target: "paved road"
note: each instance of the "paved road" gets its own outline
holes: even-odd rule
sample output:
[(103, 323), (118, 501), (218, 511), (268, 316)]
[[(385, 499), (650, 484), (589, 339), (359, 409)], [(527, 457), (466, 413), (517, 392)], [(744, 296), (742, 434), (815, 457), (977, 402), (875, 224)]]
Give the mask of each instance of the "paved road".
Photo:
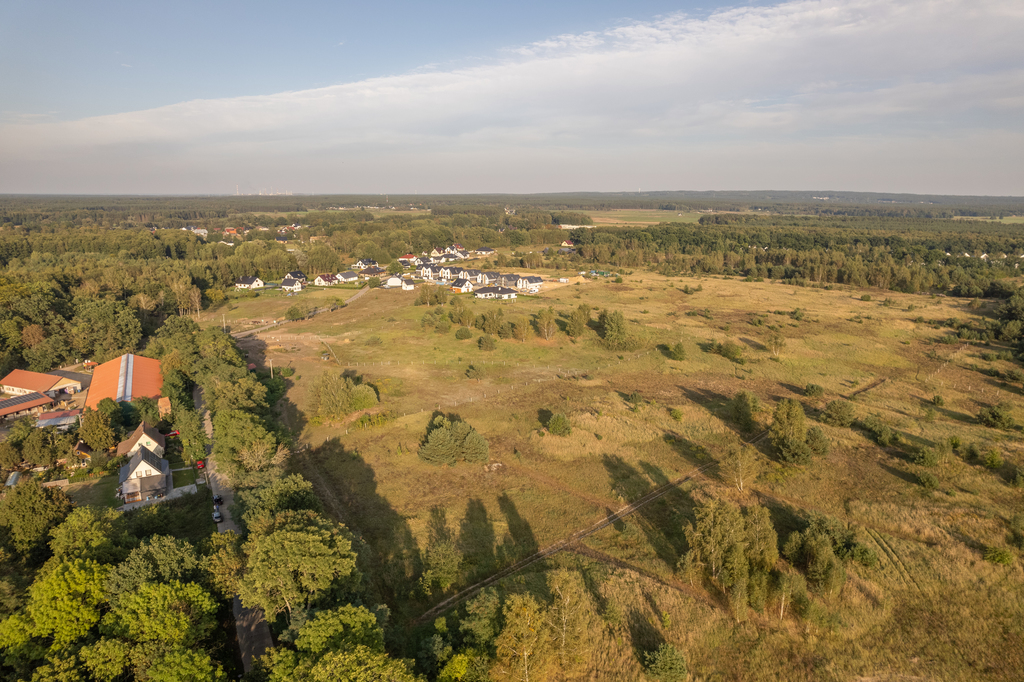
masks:
[[(262, 609), (243, 607), (237, 595), (233, 601), (233, 611), (236, 627), (236, 631), (244, 670), (247, 674), (252, 668), (253, 661), (274, 644)], [(211, 442), (207, 447), (207, 460), (206, 475), (213, 495), (221, 495), (223, 502), (220, 508), (223, 519), (218, 528), (220, 532), (233, 531), (240, 534), (240, 529), (231, 515), (230, 508), (233, 503), (233, 490), (224, 476), (217, 473), (215, 461), (209, 456), (212, 448), (213, 428), (209, 411), (205, 409), (201, 391), (197, 386), (193, 394), (196, 409), (203, 415), (205, 430)]]

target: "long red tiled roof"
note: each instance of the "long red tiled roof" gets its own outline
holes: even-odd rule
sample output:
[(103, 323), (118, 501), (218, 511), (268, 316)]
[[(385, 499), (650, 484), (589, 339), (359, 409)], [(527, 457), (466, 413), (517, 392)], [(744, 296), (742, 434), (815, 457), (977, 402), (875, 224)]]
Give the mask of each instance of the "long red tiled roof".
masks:
[(61, 377), (18, 369), (15, 369), (6, 376), (0, 381), (0, 385), (7, 386), (11, 386), (22, 389), (36, 392), (43, 393), (53, 387), (57, 382), (61, 380)]
[(85, 406), (94, 409), (105, 398), (110, 398), (116, 402), (129, 401), (139, 397), (160, 398), (163, 380), (159, 360), (128, 354), (102, 364), (95, 369)]

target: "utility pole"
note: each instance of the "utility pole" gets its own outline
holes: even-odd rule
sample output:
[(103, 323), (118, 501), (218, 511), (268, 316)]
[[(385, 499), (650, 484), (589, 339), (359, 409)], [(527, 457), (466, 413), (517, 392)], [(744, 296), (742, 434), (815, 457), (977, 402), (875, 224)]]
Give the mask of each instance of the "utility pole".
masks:
[(226, 328), (225, 315), (226, 314), (222, 313), (222, 332), (226, 332)]
[(271, 379), (273, 379), (273, 363), (271, 359), (270, 362), (270, 371)]

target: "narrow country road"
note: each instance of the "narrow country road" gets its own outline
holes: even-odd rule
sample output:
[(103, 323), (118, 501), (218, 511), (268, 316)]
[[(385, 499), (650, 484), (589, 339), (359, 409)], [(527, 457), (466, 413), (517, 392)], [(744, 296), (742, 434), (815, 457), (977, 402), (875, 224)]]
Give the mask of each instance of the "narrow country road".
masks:
[[(273, 645), (271, 634), (261, 609), (243, 607), (237, 594), (232, 602), (237, 636), (244, 670), (247, 674), (252, 669), (253, 661)], [(205, 430), (210, 442), (207, 446), (206, 476), (213, 495), (219, 495), (224, 499), (220, 509), (223, 519), (218, 528), (219, 532), (232, 531), (240, 535), (240, 529), (231, 516), (230, 508), (233, 503), (233, 490), (225, 478), (216, 472), (216, 463), (210, 456), (213, 438), (213, 427), (209, 411), (205, 408), (201, 389), (197, 386), (192, 394), (197, 411), (203, 416)]]

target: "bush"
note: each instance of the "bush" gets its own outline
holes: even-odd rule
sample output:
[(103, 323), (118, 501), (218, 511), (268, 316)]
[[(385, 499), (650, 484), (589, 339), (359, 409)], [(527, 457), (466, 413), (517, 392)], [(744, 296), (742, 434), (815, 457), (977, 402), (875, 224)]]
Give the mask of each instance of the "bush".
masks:
[(833, 400), (827, 404), (820, 417), (820, 421), (831, 426), (842, 427), (848, 427), (852, 425), (855, 420), (855, 413), (853, 405), (849, 402), (845, 400)]
[(682, 420), (683, 414), (680, 410), (674, 408), (670, 410), (670, 415), (673, 420), (679, 422)]
[(647, 676), (659, 682), (684, 682), (688, 676), (687, 664), (683, 655), (672, 644), (664, 643), (655, 652), (645, 652), (644, 660)]
[(1011, 407), (1009, 403), (1003, 403), (980, 410), (978, 416), (979, 423), (989, 427), (1008, 430), (1017, 427), (1010, 413)]
[(825, 391), (823, 387), (819, 385), (815, 384), (808, 384), (805, 389), (805, 394), (807, 397), (816, 399), (824, 396)]
[(751, 432), (757, 427), (757, 415), (762, 409), (761, 403), (757, 396), (749, 391), (741, 391), (732, 400), (730, 406), (734, 420), (739, 424), (744, 431)]
[(549, 432), (554, 435), (563, 436), (568, 436), (571, 432), (571, 425), (569, 420), (564, 414), (556, 413), (548, 420), (547, 428)]
[(478, 344), (480, 349), (486, 351), (492, 351), (496, 349), (496, 340), (489, 335), (485, 335), (479, 338)]
[(861, 301), (871, 301), (872, 299), (871, 295), (869, 294), (863, 294), (860, 298)]
[(304, 317), (304, 313), (297, 305), (293, 305), (288, 308), (285, 314), (285, 318), (290, 321), (296, 321), (301, 319)]
[(997, 450), (993, 449), (986, 453), (982, 461), (983, 464), (986, 468), (994, 470), (1003, 467), (1003, 459)]
[(932, 448), (922, 447), (915, 454), (913, 459), (914, 463), (920, 466), (931, 467), (937, 466), (939, 462), (939, 453)]
[(928, 472), (924, 472), (918, 475), (918, 483), (924, 488), (928, 490), (936, 490), (939, 486), (939, 481), (935, 474)]
[(723, 343), (715, 343), (712, 348), (715, 353), (725, 358), (738, 364), (744, 364), (743, 351), (743, 347), (731, 341)]
[(935, 395), (931, 400), (932, 404), (938, 407), (941, 407), (945, 405), (944, 398), (940, 395)]
[(881, 446), (886, 447), (898, 443), (900, 439), (899, 434), (881, 420), (882, 419), (876, 414), (866, 418), (861, 422), (861, 426), (870, 433), (876, 442)]
[(1013, 562), (1013, 554), (1009, 549), (1005, 548), (991, 546), (991, 547), (986, 548), (984, 555), (985, 560), (993, 564), (1010, 566)]
[(828, 455), (830, 450), (830, 442), (820, 427), (815, 426), (808, 430), (806, 443), (811, 452), (812, 456), (819, 457), (824, 457)]
[(674, 360), (678, 361), (682, 361), (686, 359), (686, 353), (685, 348), (681, 342), (680, 342), (673, 345), (669, 350), (669, 357)]
[(456, 339), (461, 340), (466, 340), (472, 337), (472, 331), (467, 327), (463, 326), (458, 329), (455, 334)]
[(482, 377), (483, 373), (481, 369), (471, 364), (467, 369), (466, 374), (467, 378), (472, 379), (479, 379)]

